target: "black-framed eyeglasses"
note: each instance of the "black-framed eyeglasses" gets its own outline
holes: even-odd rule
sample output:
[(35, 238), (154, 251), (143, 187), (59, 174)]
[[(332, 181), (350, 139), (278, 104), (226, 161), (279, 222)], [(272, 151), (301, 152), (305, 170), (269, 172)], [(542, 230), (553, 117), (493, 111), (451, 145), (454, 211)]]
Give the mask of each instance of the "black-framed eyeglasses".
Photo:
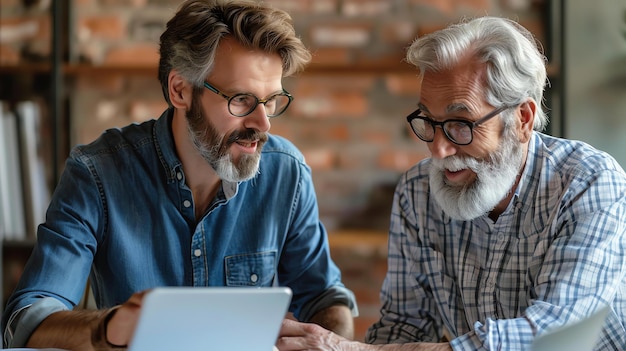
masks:
[(441, 127), (447, 138), (453, 143), (459, 145), (469, 145), (473, 140), (473, 129), (481, 124), (498, 115), (502, 112), (515, 106), (507, 106), (506, 105), (497, 108), (475, 122), (461, 119), (450, 119), (440, 122), (435, 121), (425, 116), (421, 115), (422, 111), (419, 109), (407, 116), (407, 120), (416, 136), (426, 142), (431, 142), (434, 140), (435, 130), (436, 127)]
[(264, 104), (267, 117), (272, 118), (281, 115), (287, 108), (293, 99), (293, 96), (285, 90), (279, 93), (274, 94), (264, 99), (260, 99), (252, 93), (238, 93), (232, 96), (226, 95), (210, 84), (204, 81), (204, 87), (228, 100), (228, 110), (233, 116), (240, 117), (247, 116), (255, 110), (258, 104)]

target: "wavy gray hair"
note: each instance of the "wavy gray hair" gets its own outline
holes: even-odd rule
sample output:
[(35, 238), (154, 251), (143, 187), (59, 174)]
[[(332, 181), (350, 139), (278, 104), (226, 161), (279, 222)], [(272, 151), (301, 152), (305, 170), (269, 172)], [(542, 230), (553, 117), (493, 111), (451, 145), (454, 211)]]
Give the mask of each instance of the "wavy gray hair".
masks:
[(537, 101), (537, 109), (533, 128), (540, 131), (547, 127), (548, 117), (542, 107), (544, 87), (547, 83), (546, 60), (539, 43), (529, 31), (513, 20), (487, 16), (472, 19), (455, 24), (417, 39), (412, 43), (407, 52), (407, 61), (417, 67), (421, 79), (426, 71), (434, 72), (452, 67), (459, 63), (459, 60), (469, 54), (487, 64), (487, 84), (486, 99), (493, 106), (507, 105), (512, 106), (521, 103), (529, 97)]

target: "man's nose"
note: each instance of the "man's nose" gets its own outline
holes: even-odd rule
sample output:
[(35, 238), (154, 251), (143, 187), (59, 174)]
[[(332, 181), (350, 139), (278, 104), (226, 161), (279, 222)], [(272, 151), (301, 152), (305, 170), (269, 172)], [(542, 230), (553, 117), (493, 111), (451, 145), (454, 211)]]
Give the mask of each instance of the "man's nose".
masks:
[(457, 149), (457, 145), (452, 142), (445, 134), (443, 130), (440, 126), (436, 126), (434, 134), (433, 140), (427, 144), (433, 158), (443, 159), (449, 156), (456, 154)]
[(253, 129), (257, 130), (261, 132), (268, 132), (271, 126), (269, 119), (267, 116), (267, 112), (263, 103), (259, 103), (253, 111), (248, 115), (243, 118), (245, 118), (244, 125), (246, 128)]

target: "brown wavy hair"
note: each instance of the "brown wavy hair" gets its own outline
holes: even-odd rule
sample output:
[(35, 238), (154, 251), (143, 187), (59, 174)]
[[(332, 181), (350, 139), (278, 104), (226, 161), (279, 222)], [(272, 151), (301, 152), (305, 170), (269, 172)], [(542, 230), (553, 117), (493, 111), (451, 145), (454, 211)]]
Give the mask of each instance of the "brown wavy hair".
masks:
[(270, 7), (254, 1), (236, 0), (190, 0), (183, 3), (174, 16), (168, 21), (166, 29), (160, 38), (160, 59), (158, 76), (166, 102), (171, 105), (168, 90), (168, 75), (174, 69), (197, 88), (202, 87), (204, 80), (212, 70), (217, 47), (223, 38), (230, 35), (246, 47), (280, 55), (283, 67), (283, 76), (286, 77), (303, 70), (311, 59), (311, 55), (295, 32), (291, 16), (283, 10)]

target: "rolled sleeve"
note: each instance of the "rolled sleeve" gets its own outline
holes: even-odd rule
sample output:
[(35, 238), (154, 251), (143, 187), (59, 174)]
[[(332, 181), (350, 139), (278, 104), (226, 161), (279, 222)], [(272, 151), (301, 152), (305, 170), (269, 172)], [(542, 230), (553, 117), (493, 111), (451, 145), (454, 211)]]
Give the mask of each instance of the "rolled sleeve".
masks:
[(355, 297), (352, 291), (344, 287), (338, 286), (332, 286), (321, 294), (319, 296), (303, 306), (300, 315), (300, 320), (308, 321), (318, 312), (324, 309), (338, 304), (345, 305), (350, 309), (353, 317), (358, 317), (358, 309)]
[(31, 335), (43, 320), (47, 318), (50, 314), (61, 311), (68, 310), (66, 306), (55, 298), (47, 297), (13, 312), (4, 331), (4, 346), (9, 348), (24, 347)]

